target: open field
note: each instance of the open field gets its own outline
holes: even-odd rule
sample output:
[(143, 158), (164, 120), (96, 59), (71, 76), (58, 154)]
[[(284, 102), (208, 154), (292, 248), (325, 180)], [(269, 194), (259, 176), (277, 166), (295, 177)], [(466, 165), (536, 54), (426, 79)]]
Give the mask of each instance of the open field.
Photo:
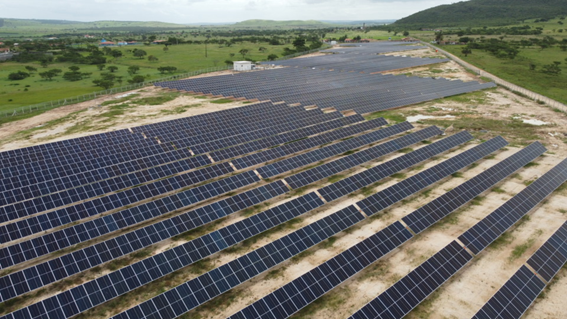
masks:
[[(54, 63), (45, 68), (41, 67), (38, 62), (30, 63), (3, 62), (0, 69), (0, 112), (5, 112), (24, 106), (31, 105), (43, 102), (73, 97), (103, 90), (91, 82), (100, 76), (100, 72), (109, 72), (105, 70), (99, 71), (96, 65), (65, 63)], [(163, 66), (173, 66), (178, 68), (174, 74), (201, 70), (225, 65), (225, 60), (240, 60), (244, 58), (238, 51), (248, 48), (249, 52), (245, 57), (255, 60), (266, 61), (269, 54), (275, 54), (281, 57), (284, 46), (272, 46), (265, 44), (243, 43), (245, 44), (236, 44), (229, 47), (212, 44), (207, 44), (207, 57), (205, 57), (205, 44), (192, 44), (174, 45), (170, 46), (168, 51), (163, 50), (164, 46), (158, 45), (146, 46), (142, 45), (114, 48), (123, 52), (123, 57), (109, 59), (105, 66), (117, 66), (116, 76), (123, 76), (123, 85), (128, 85), (127, 81), (132, 77), (128, 73), (128, 66), (139, 66), (140, 70), (137, 74), (145, 76), (147, 80), (162, 78), (171, 74), (162, 74), (156, 69)], [(10, 81), (7, 76), (14, 71), (25, 71), (25, 65), (36, 67), (41, 72), (51, 69), (57, 68), (67, 72), (69, 66), (76, 65), (81, 68), (80, 72), (87, 72), (92, 73), (91, 77), (78, 81), (70, 82), (59, 76), (50, 81), (43, 79), (37, 74), (20, 81)], [(130, 51), (136, 48), (146, 51), (148, 55), (143, 59), (135, 58)], [(151, 55), (155, 55), (159, 60), (155, 62), (151, 62), (146, 58)], [(260, 46), (267, 49), (263, 52), (259, 51)], [(117, 87), (122, 86), (117, 83)]]
[[(484, 141), (501, 134), (511, 144), (422, 192), (348, 229), (181, 317), (185, 319), (225, 318), (324, 262), (411, 212), (479, 174), (534, 141), (541, 141), (550, 151), (494, 188), (361, 272), (294, 316), (294, 318), (345, 318), (379, 294), (522, 189), (567, 156), (567, 116), (500, 88), (494, 88), (367, 115), (367, 119), (385, 117), (390, 124), (407, 120), (413, 122), (417, 129), (433, 125), (447, 129), (448, 136), (467, 129), (475, 136), (474, 140), (414, 167), (387, 178), (380, 182), (273, 229), (134, 291), (120, 298), (80, 314), (77, 318), (105, 318), (166, 291), (179, 284), (324, 217), (471, 148)], [(0, 147), (1, 151), (195, 115), (249, 104), (152, 88), (138, 90), (106, 97), (96, 101), (50, 111), (44, 115), (7, 124), (0, 131)], [(567, 189), (563, 187), (471, 263), (409, 315), (411, 319), (470, 318), (486, 301), (566, 219), (564, 204), (567, 200)], [(146, 257), (175, 247), (198, 235), (210, 232), (241, 220), (267, 208), (281, 204), (308, 192), (403, 155), (402, 150), (275, 199), (266, 205), (243, 211), (211, 224), (145, 249), (139, 254), (127, 256), (47, 289), (34, 293), (21, 304), (28, 304)], [(530, 319), (564, 318), (567, 314), (567, 306), (564, 301), (567, 272), (565, 266), (558, 274), (552, 287), (538, 299), (525, 318)], [(399, 76), (442, 77), (465, 80), (480, 80), (453, 62), (392, 72)], [(431, 49), (395, 53), (410, 56), (436, 56)], [(413, 147), (419, 149), (439, 137)], [(6, 126), (11, 130), (8, 135), (3, 135)], [(545, 124), (533, 125), (536, 120)], [(171, 47), (169, 55), (178, 47)], [(139, 61), (144, 68), (147, 61)], [(339, 159), (342, 155), (325, 161)]]

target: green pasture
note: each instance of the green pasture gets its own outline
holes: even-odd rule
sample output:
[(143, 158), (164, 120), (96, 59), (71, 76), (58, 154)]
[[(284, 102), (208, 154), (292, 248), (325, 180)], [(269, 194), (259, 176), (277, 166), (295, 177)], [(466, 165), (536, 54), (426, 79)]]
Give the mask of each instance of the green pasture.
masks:
[[(100, 72), (108, 72), (106, 69), (99, 71), (96, 65), (65, 63), (53, 63), (44, 69), (38, 62), (32, 63), (5, 62), (0, 64), (0, 112), (10, 111), (24, 106), (77, 96), (102, 90), (102, 88), (94, 86), (93, 80), (100, 77)], [(217, 44), (207, 44), (207, 57), (205, 57), (205, 45), (170, 45), (168, 51), (164, 51), (162, 45), (155, 45), (149, 46), (139, 45), (117, 48), (123, 52), (124, 56), (116, 59), (108, 57), (106, 66), (114, 65), (120, 68), (114, 74), (123, 77), (123, 84), (116, 83), (115, 87), (124, 86), (128, 84), (127, 80), (131, 78), (127, 71), (128, 67), (133, 65), (141, 67), (137, 74), (145, 76), (148, 80), (162, 78), (172, 74), (161, 74), (156, 68), (163, 66), (177, 66), (176, 74), (223, 66), (228, 59), (236, 61), (242, 60), (243, 56), (238, 52), (242, 49), (248, 49), (249, 53), (244, 57), (256, 60), (267, 60), (268, 55), (275, 54), (281, 57), (284, 46), (273, 46), (262, 44), (243, 43), (245, 44), (236, 44), (230, 47), (222, 47)], [(37, 73), (56, 68), (67, 72), (70, 65), (76, 65), (80, 67), (80, 72), (88, 72), (92, 73), (91, 77), (78, 81), (72, 82), (64, 80), (61, 75), (56, 77), (51, 81), (42, 79)], [(13, 72), (20, 71), (27, 72), (25, 68), (26, 64), (34, 67), (39, 70), (30, 77), (23, 80), (15, 81), (8, 80), (8, 75)], [(141, 59), (133, 56), (131, 51), (137, 48), (146, 51), (148, 55)], [(159, 60), (155, 62), (151, 62), (146, 58), (151, 55), (155, 55)], [(267, 49), (263, 52), (259, 51), (260, 46)], [(232, 58), (229, 53), (235, 54)]]

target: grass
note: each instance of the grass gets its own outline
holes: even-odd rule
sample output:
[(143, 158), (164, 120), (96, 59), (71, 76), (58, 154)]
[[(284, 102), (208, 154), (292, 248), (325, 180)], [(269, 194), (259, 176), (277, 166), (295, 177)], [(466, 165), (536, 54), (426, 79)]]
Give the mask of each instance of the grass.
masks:
[(401, 179), (405, 179), (406, 175), (407, 174), (401, 173), (396, 173), (391, 175), (392, 178)]
[(404, 122), (406, 119), (404, 115), (398, 112), (392, 111), (382, 111), (373, 113), (370, 114), (365, 116), (365, 120), (370, 120), (378, 118), (383, 118), (390, 121), (391, 122), (397, 123)]
[(456, 178), (463, 178), (464, 176), (462, 172), (456, 172), (450, 175), (453, 177)]
[[(484, 118), (465, 117), (460, 118), (452, 119), (451, 122), (454, 126), (455, 130), (459, 131), (462, 130), (475, 131), (486, 130), (504, 135), (510, 139), (514, 138), (521, 144), (526, 144), (540, 139), (536, 133), (538, 129), (533, 126), (517, 120), (499, 120)], [(445, 126), (448, 122), (442, 119), (427, 119), (422, 121), (427, 124), (441, 126)], [(491, 157), (487, 157), (488, 160)]]
[[(550, 48), (543, 50), (532, 48), (521, 49), (519, 54), (514, 60), (499, 59), (486, 52), (478, 50), (473, 50), (473, 54), (471, 54), (466, 57), (460, 52), (463, 46), (455, 45), (444, 46), (443, 49), (478, 67), (487, 71), (505, 80), (563, 103), (567, 103), (567, 93), (563, 85), (567, 80), (567, 72), (565, 72), (565, 52), (561, 51), (558, 47)], [(550, 61), (563, 61), (562, 67), (563, 71), (559, 76), (548, 75), (540, 72), (542, 66), (550, 63)], [(530, 71), (529, 65), (534, 63), (537, 67), (535, 71)]]
[(511, 232), (506, 232), (503, 234), (490, 244), (490, 248), (495, 249), (499, 249), (508, 245), (514, 240), (514, 237), (509, 233)]
[(534, 233), (525, 243), (515, 246), (509, 258), (510, 261), (513, 261), (521, 257), (528, 249), (532, 247), (535, 242), (536, 238), (542, 235), (543, 231), (538, 229)]
[(216, 99), (218, 100), (214, 100), (210, 101), (210, 103), (219, 104), (223, 104), (235, 102), (233, 100), (229, 99)]
[(164, 94), (161, 94), (161, 95), (143, 98), (136, 99), (131, 101), (132, 104), (141, 105), (161, 105), (165, 103), (169, 102), (175, 99), (181, 95), (180, 93), (168, 93)]
[[(139, 66), (141, 70), (137, 73), (144, 76), (148, 79), (159, 79), (168, 76), (160, 73), (156, 68), (164, 66), (174, 66), (178, 68), (178, 73), (191, 72), (223, 65), (223, 61), (230, 59), (238, 59), (238, 52), (242, 49), (248, 49), (250, 53), (247, 57), (256, 60), (267, 60), (268, 54), (275, 54), (282, 56), (284, 46), (273, 46), (263, 43), (252, 43), (244, 42), (228, 47), (213, 45), (208, 45), (208, 57), (204, 57), (204, 44), (185, 44), (169, 46), (169, 51), (164, 52), (162, 45), (142, 46), (137, 47), (160, 59), (156, 62), (150, 62), (146, 59), (135, 58), (130, 51), (133, 47), (122, 47), (112, 48), (122, 51), (124, 56), (120, 58), (108, 58), (107, 66), (113, 65), (118, 67), (115, 75), (123, 77), (124, 82), (115, 86), (123, 86), (129, 84), (125, 81), (131, 78), (127, 71), (129, 66)], [(92, 73), (91, 77), (75, 82), (66, 81), (61, 76), (55, 77), (52, 81), (42, 80), (37, 73), (56, 68), (66, 71), (74, 63), (54, 63), (49, 65), (47, 70), (40, 66), (39, 62), (21, 63), (8, 61), (1, 64), (0, 73), (0, 112), (10, 112), (21, 107), (56, 100), (85, 95), (102, 90), (91, 82), (107, 70), (100, 71), (95, 65), (79, 64), (80, 72), (88, 72)], [(32, 66), (37, 68), (38, 72), (30, 77), (19, 81), (8, 81), (8, 75), (13, 72), (20, 71), (25, 71), (25, 66)], [(23, 115), (19, 117), (7, 118), (13, 120), (30, 117), (30, 115)], [(268, 49), (262, 53), (257, 49), (262, 46)], [(237, 54), (235, 57), (230, 57), (231, 52)], [(230, 103), (219, 101), (215, 103)], [(28, 91), (24, 91), (27, 85)]]
[(411, 148), (405, 148), (401, 149), (397, 152), (405, 154), (412, 152), (414, 150)]
[(338, 175), (334, 175), (328, 178), (329, 183), (335, 183), (345, 178), (345, 175), (344, 175), (336, 174)]

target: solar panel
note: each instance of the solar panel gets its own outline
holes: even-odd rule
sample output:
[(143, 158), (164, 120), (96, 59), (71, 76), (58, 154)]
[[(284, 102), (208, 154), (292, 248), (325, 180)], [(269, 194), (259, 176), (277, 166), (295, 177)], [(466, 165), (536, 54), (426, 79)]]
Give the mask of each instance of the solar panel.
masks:
[(478, 254), (497, 238), (545, 199), (557, 188), (567, 181), (567, 159), (560, 163), (551, 170), (539, 178), (518, 194), (497, 209), (488, 216), (459, 237), (459, 240), (465, 244), (473, 253)]
[(410, 177), (399, 183), (387, 189), (369, 197), (359, 202), (359, 206), (367, 215), (372, 215), (397, 202), (408, 196), (408, 191), (417, 188), (425, 188), (440, 180), (477, 161), (503, 147), (509, 143), (501, 137), (496, 137), (490, 140), (462, 153), (455, 156), (441, 163), (434, 168), (430, 168)]
[(444, 195), (420, 208), (402, 219), (407, 226), (416, 234), (420, 233), (455, 210), (456, 208), (461, 206), (478, 196), (485, 190), (495, 185), (499, 182), (541, 155), (547, 150), (538, 142), (534, 143), (488, 169), (484, 172), (474, 177), (465, 183), (456, 187)]
[(549, 282), (565, 264), (567, 261), (567, 221), (527, 262), (538, 274), (548, 282)]
[[(472, 319), (490, 319), (494, 318), (509, 319), (520, 318), (524, 314), (546, 286), (546, 282), (543, 281), (527, 267), (523, 265), (496, 293), (475, 315)], [(567, 222), (565, 222), (538, 250), (527, 262), (532, 268), (549, 283), (567, 261)]]
[[(164, 253), (154, 256), (160, 260), (162, 264), (168, 264), (167, 268), (161, 268), (160, 276), (190, 264), (271, 228), (290, 220), (324, 204), (315, 193), (310, 193), (296, 199), (214, 232), (198, 238), (183, 245)], [(32, 274), (34, 280), (19, 281), (23, 283), (33, 282), (37, 289), (38, 279), (45, 282), (49, 280), (53, 281), (55, 277), (61, 277), (73, 267), (68, 265), (64, 267), (59, 267), (56, 274), (46, 273), (38, 274), (43, 268), (37, 266), (31, 269), (37, 269)], [(157, 279), (154, 274), (153, 267), (142, 269), (133, 265), (120, 269), (121, 273), (125, 272), (133, 274), (137, 277)], [(128, 283), (128, 277), (121, 278), (115, 277), (110, 281), (121, 287), (124, 292), (133, 289), (148, 282), (139, 280)], [(88, 256), (94, 260), (89, 260), (90, 265), (99, 264), (103, 256), (112, 257), (109, 251), (105, 253), (83, 249), (81, 260)], [(170, 223), (169, 227), (160, 227), (159, 232), (159, 241), (173, 235), (172, 230), (176, 224)], [(439, 153), (444, 150), (434, 143), (423, 147), (430, 149), (436, 149)], [(453, 147), (462, 143), (462, 139), (446, 138), (452, 141)], [(24, 272), (24, 277), (20, 273), (12, 275), (16, 278), (27, 277), (29, 273)], [(110, 241), (112, 247), (121, 247), (120, 242)], [(120, 241), (132, 244), (137, 241), (125, 238)], [(109, 244), (101, 243), (103, 251)], [(143, 228), (135, 232), (147, 233)], [(10, 294), (11, 290), (6, 289), (2, 292)], [(91, 288), (87, 291), (95, 293), (95, 288)], [(139, 237), (152, 237), (147, 235)], [(398, 158), (391, 161), (398, 161)], [(66, 263), (61, 261), (61, 265)], [(347, 208), (351, 210), (355, 208)], [(150, 226), (152, 230), (155, 228)]]
[(439, 286), (448, 280), (459, 270), (473, 258), (458, 242), (454, 241), (440, 251), (393, 285), (381, 294), (352, 315), (349, 319), (393, 318), (402, 318), (406, 315)]
[(509, 319), (520, 318), (535, 300), (545, 287), (545, 283), (540, 279), (531, 271), (527, 267), (523, 265), (513, 276), (475, 315), (472, 319)]
[[(272, 318), (286, 318), (319, 298), (371, 264), (375, 262), (410, 239), (412, 235), (400, 222), (396, 222), (324, 263), (272, 293), (250, 305), (233, 315), (230, 319), (247, 319), (258, 318), (266, 316)], [(412, 216), (422, 218), (422, 212), (428, 212), (428, 227), (464, 205), (468, 198), (474, 198), (525, 165), (546, 150), (539, 143), (535, 143), (530, 146), (518, 152), (481, 173), (407, 216), (402, 219), (407, 223), (407, 217)], [(410, 225), (411, 230), (415, 232)]]

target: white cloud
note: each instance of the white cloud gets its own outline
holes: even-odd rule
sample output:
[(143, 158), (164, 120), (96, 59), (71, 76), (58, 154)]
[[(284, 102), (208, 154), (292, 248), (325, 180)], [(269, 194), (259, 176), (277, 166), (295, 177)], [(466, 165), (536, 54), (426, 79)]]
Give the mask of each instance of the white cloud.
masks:
[(299, 19), (326, 20), (363, 20), (396, 19), (404, 17), (416, 12), (433, 6), (450, 3), (455, 0), (282, 0), (278, 1), (268, 0), (112, 0), (18, 0), (7, 5), (0, 4), (0, 15), (6, 18), (53, 19), (86, 21), (109, 20), (140, 21), (158, 21), (178, 23), (217, 22), (233, 22), (252, 19), (295, 20)]

